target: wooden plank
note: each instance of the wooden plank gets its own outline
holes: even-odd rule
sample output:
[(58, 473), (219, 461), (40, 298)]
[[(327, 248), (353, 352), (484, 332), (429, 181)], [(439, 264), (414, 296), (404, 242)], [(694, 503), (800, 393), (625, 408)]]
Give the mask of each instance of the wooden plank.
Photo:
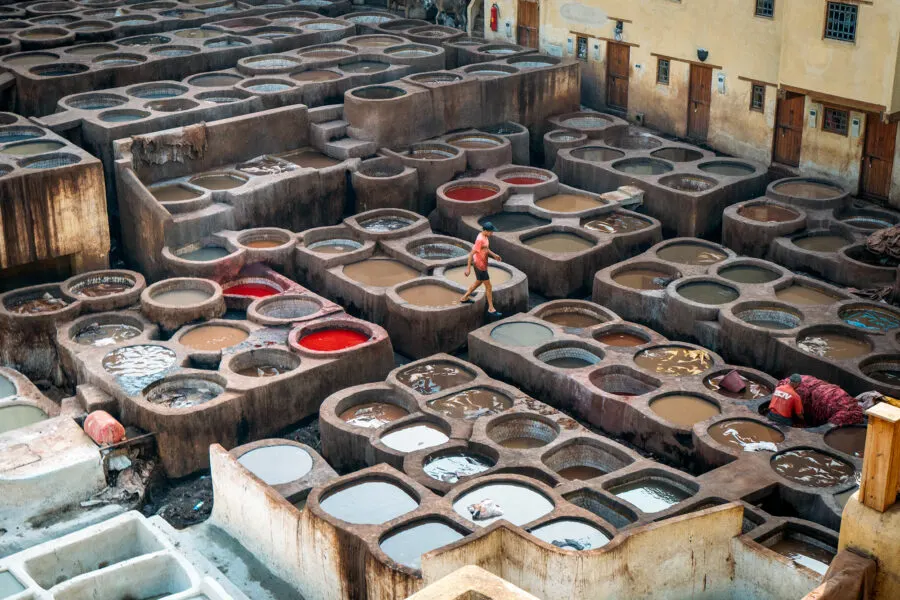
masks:
[(900, 483), (900, 410), (883, 402), (866, 411), (869, 419), (860, 485), (859, 496), (863, 504), (872, 509), (883, 513), (895, 503)]

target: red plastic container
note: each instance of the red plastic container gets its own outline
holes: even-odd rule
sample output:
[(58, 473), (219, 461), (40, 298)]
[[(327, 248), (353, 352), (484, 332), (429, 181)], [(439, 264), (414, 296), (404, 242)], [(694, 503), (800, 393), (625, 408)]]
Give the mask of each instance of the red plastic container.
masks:
[(125, 439), (125, 429), (115, 418), (105, 411), (99, 410), (89, 414), (84, 423), (84, 429), (86, 433), (92, 440), (101, 445), (109, 445), (117, 443)]

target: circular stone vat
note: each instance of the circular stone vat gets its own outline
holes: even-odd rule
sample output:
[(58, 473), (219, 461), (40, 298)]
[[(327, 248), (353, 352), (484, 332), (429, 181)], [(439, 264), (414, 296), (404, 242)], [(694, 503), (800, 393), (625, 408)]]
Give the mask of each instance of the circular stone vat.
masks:
[(677, 242), (665, 246), (659, 249), (656, 253), (660, 259), (681, 264), (696, 265), (711, 265), (725, 260), (727, 256), (724, 252), (707, 245), (688, 242)]
[(595, 114), (582, 114), (567, 118), (561, 123), (562, 126), (573, 129), (601, 129), (610, 125), (612, 121), (610, 118), (602, 114), (597, 113)]
[(697, 375), (710, 368), (714, 364), (711, 355), (704, 350), (677, 346), (661, 346), (644, 350), (635, 355), (634, 361), (638, 366), (653, 372), (666, 375), (681, 376)]
[(58, 288), (43, 288), (39, 290), (20, 295), (16, 295), (9, 297), (5, 300), (5, 307), (9, 312), (20, 315), (35, 315), (53, 313), (61, 310), (69, 306), (69, 302), (59, 296)]
[(846, 323), (851, 326), (869, 331), (880, 332), (885, 332), (900, 327), (900, 316), (895, 312), (879, 306), (862, 304), (864, 305), (855, 305), (845, 306), (841, 308), (838, 314), (839, 318)]
[(624, 156), (624, 152), (605, 147), (595, 146), (588, 146), (574, 149), (570, 151), (570, 155), (574, 158), (590, 162), (606, 162), (620, 158)]
[(370, 163), (362, 163), (357, 173), (366, 177), (379, 178), (385, 178), (394, 177), (401, 174), (404, 170), (403, 165), (383, 162), (380, 161), (374, 164)]
[(447, 361), (436, 361), (416, 365), (400, 371), (397, 375), (397, 380), (420, 394), (428, 395), (437, 393), (445, 389), (456, 387), (464, 384), (474, 379), (476, 375), (457, 364)]
[(329, 81), (341, 78), (341, 74), (336, 72), (327, 70), (312, 69), (303, 72), (292, 74), (291, 79), (300, 82), (318, 82)]
[(219, 91), (215, 91), (201, 92), (195, 96), (196, 99), (217, 104), (225, 104), (240, 101), (251, 97), (251, 94), (245, 92), (240, 90), (223, 90)]
[(718, 183), (715, 179), (693, 175), (685, 174), (683, 175), (672, 175), (660, 179), (659, 183), (675, 190), (694, 193), (703, 192), (715, 187)]
[(44, 136), (46, 131), (37, 127), (23, 126), (12, 126), (10, 127), (4, 127), (0, 128), (0, 144), (30, 140)]
[(689, 498), (691, 494), (668, 480), (655, 477), (644, 478), (611, 488), (608, 492), (628, 502), (646, 514), (651, 514), (663, 511)]
[(27, 404), (13, 404), (9, 405), (0, 406), (0, 434), (33, 424), (50, 418), (44, 411), (37, 407)]
[(171, 100), (158, 100), (149, 102), (144, 105), (145, 109), (153, 110), (163, 112), (178, 112), (195, 108), (200, 104), (196, 102), (188, 99), (175, 99)]
[(583, 551), (600, 548), (606, 545), (611, 539), (606, 533), (589, 523), (575, 519), (563, 518), (537, 527), (529, 531), (535, 537), (558, 548), (569, 551)]
[(142, 36), (137, 36), (123, 39), (118, 41), (118, 44), (122, 46), (133, 46), (137, 47), (144, 46), (153, 46), (170, 43), (172, 38), (160, 35), (144, 35)]
[(31, 156), (55, 151), (65, 147), (64, 143), (52, 140), (45, 141), (26, 141), (8, 145), (0, 149), (0, 153), (17, 156)]
[(534, 68), (541, 68), (553, 66), (559, 63), (560, 60), (538, 55), (528, 55), (530, 56), (513, 58), (507, 60), (507, 64), (513, 65), (519, 68), (529, 69)]
[(495, 415), (505, 411), (512, 407), (514, 401), (507, 396), (488, 388), (475, 387), (441, 398), (427, 401), (427, 407), (447, 417), (459, 419), (473, 420), (483, 416)]
[(467, 202), (483, 201), (493, 197), (500, 193), (500, 188), (491, 184), (484, 182), (471, 182), (473, 183), (460, 184), (447, 187), (443, 191), (444, 196), (454, 201)]
[(401, 299), (409, 304), (422, 307), (446, 307), (459, 303), (461, 292), (452, 289), (437, 283), (420, 283), (406, 287), (398, 292)]
[(214, 37), (220, 35), (220, 31), (212, 29), (194, 28), (175, 31), (174, 36), (191, 39), (205, 39)]
[(144, 390), (146, 400), (156, 405), (162, 406), (173, 409), (184, 409), (208, 403), (224, 393), (225, 388), (217, 382), (187, 375), (189, 376), (176, 376), (153, 383)]
[(864, 264), (869, 266), (888, 269), (894, 269), (900, 265), (900, 260), (887, 255), (878, 255), (868, 250), (863, 243), (857, 243), (841, 251), (847, 259)]
[(244, 81), (241, 85), (245, 90), (255, 93), (277, 93), (295, 87), (293, 83), (284, 80), (272, 79), (249, 79)]
[(572, 194), (567, 194), (557, 194), (547, 197), (535, 201), (535, 206), (551, 212), (569, 213), (585, 211), (603, 206), (608, 203), (604, 200), (584, 195)]
[(431, 478), (444, 483), (453, 484), (457, 483), (463, 478), (479, 474), (493, 467), (495, 463), (487, 457), (469, 452), (454, 451), (444, 454), (428, 457), (423, 464), (423, 471)]
[(82, 159), (77, 155), (65, 153), (53, 153), (49, 154), (42, 154), (38, 156), (22, 159), (18, 161), (18, 166), (22, 168), (33, 169), (46, 169), (60, 167), (80, 163)]
[(441, 445), (449, 441), (449, 437), (444, 430), (433, 424), (420, 422), (399, 427), (388, 432), (380, 438), (381, 443), (392, 450), (403, 453), (408, 453), (427, 448)]
[(437, 72), (433, 73), (426, 73), (410, 76), (408, 80), (418, 83), (437, 84), (448, 83), (452, 83), (463, 80), (463, 77), (455, 73), (443, 72)]
[(544, 464), (564, 479), (581, 481), (593, 479), (624, 467), (631, 462), (631, 459), (622, 459), (603, 447), (590, 443), (576, 441), (576, 443), (566, 444), (552, 451), (543, 458)]
[[(474, 270), (470, 270), (469, 275), (465, 275), (466, 267), (460, 266), (445, 269), (443, 273), (444, 277), (467, 288), (476, 280)], [(494, 288), (507, 282), (512, 278), (511, 272), (499, 267), (489, 265), (488, 270), (490, 278)]]
[(420, 143), (412, 146), (405, 154), (411, 158), (419, 160), (445, 160), (459, 155), (459, 150), (449, 145), (443, 144)]
[(292, 371), (300, 366), (301, 361), (299, 357), (293, 353), (275, 348), (258, 348), (234, 356), (229, 363), (229, 367), (234, 373), (246, 377), (274, 377)]
[(390, 287), (419, 277), (420, 273), (415, 269), (395, 260), (377, 258), (379, 259), (368, 259), (344, 266), (342, 271), (345, 276), (364, 285), (376, 287)]
[(118, 110), (110, 110), (99, 114), (99, 120), (106, 122), (127, 122), (139, 120), (150, 116), (150, 112), (131, 109), (122, 109)]
[(416, 58), (430, 56), (436, 54), (438, 50), (429, 46), (411, 45), (403, 45), (392, 48), (386, 49), (384, 53), (394, 57), (407, 58)]
[(179, 343), (191, 349), (207, 352), (216, 352), (240, 344), (249, 337), (249, 332), (236, 327), (213, 324), (205, 324), (192, 328), (179, 338)]
[(626, 159), (613, 163), (612, 167), (616, 170), (633, 175), (639, 175), (648, 176), (659, 175), (670, 172), (674, 169), (669, 163), (655, 159), (641, 157), (639, 158), (632, 158)]
[(323, 511), (335, 518), (351, 524), (370, 525), (377, 525), (394, 519), (416, 509), (419, 505), (417, 500), (405, 490), (397, 485), (386, 481), (369, 480), (350, 484), (335, 491), (326, 493), (319, 502)]
[(204, 42), (204, 47), (211, 48), (223, 48), (242, 47), (251, 45), (251, 41), (245, 38), (227, 36), (229, 37), (223, 37), (207, 40), (209, 41)]
[(507, 449), (520, 450), (526, 450), (545, 446), (555, 440), (559, 433), (559, 426), (545, 418), (532, 415), (513, 415), (508, 418), (494, 419), (487, 429), (487, 434), (494, 442)]
[(771, 461), (772, 468), (783, 478), (803, 486), (819, 488), (835, 486), (850, 483), (855, 473), (855, 469), (852, 464), (837, 457), (811, 448), (799, 448), (783, 452), (774, 456)]
[(796, 179), (792, 179), (781, 183), (776, 184), (772, 189), (776, 192), (785, 196), (796, 198), (815, 200), (823, 200), (833, 198), (844, 195), (845, 192), (839, 187), (829, 182), (817, 180)]
[(511, 185), (523, 186), (534, 185), (548, 181), (553, 178), (553, 174), (546, 171), (534, 169), (516, 169), (514, 170), (505, 170), (498, 173), (497, 176), (500, 180)]
[(696, 423), (705, 421), (721, 413), (720, 408), (714, 403), (701, 397), (687, 394), (674, 394), (664, 396), (651, 400), (649, 406), (652, 411), (665, 420), (685, 429), (689, 429)]
[(504, 142), (503, 138), (498, 137), (486, 134), (462, 134), (446, 139), (447, 143), (457, 147), (469, 150), (480, 150), (494, 148), (501, 146)]
[(362, 247), (362, 244), (354, 240), (338, 238), (331, 238), (333, 239), (324, 240), (309, 244), (307, 248), (323, 254), (341, 254), (353, 251)]
[(133, 288), (136, 282), (133, 277), (126, 275), (114, 273), (102, 273), (95, 275), (81, 276), (76, 282), (69, 286), (69, 292), (78, 296), (90, 298), (100, 298), (123, 293)]
[(313, 461), (308, 452), (297, 446), (284, 444), (256, 448), (240, 456), (237, 461), (267, 485), (280, 485), (299, 480), (309, 474), (313, 466)]
[(414, 256), (424, 260), (447, 260), (468, 255), (468, 249), (464, 246), (448, 242), (426, 242), (414, 245), (407, 248)]
[(302, 60), (280, 55), (263, 55), (244, 59), (240, 62), (247, 67), (258, 70), (283, 71), (297, 68), (303, 64)]
[(333, 352), (345, 350), (368, 342), (372, 337), (368, 334), (355, 329), (335, 327), (317, 330), (305, 335), (297, 341), (300, 346), (308, 350), (323, 352)]
[(773, 270), (759, 266), (753, 265), (736, 265), (721, 268), (717, 274), (723, 278), (737, 283), (752, 284), (759, 284), (771, 282), (781, 277), (781, 274)]
[(605, 345), (619, 347), (634, 347), (646, 344), (650, 341), (650, 338), (642, 333), (638, 333), (626, 327), (613, 327), (604, 331), (596, 332), (594, 336), (595, 340)]
[(667, 147), (655, 151), (651, 153), (652, 157), (675, 162), (692, 162), (701, 159), (703, 156), (701, 152), (695, 149), (679, 147)]
[(313, 298), (295, 294), (274, 296), (260, 301), (255, 309), (258, 314), (266, 318), (284, 321), (291, 321), (308, 317), (322, 310), (322, 305)]
[(109, 53), (111, 54), (101, 55), (94, 59), (94, 64), (103, 67), (113, 67), (130, 66), (139, 64), (146, 62), (147, 58), (142, 55), (123, 53)]
[(712, 439), (721, 444), (742, 449), (751, 444), (766, 442), (777, 444), (784, 441), (784, 435), (776, 429), (757, 421), (749, 419), (733, 419), (718, 422), (708, 429), (708, 433)]
[(592, 310), (587, 306), (564, 306), (562, 307), (541, 312), (537, 316), (542, 320), (564, 327), (576, 329), (584, 329), (592, 327), (608, 321), (606, 316), (596, 311)]
[(209, 74), (201, 75), (191, 78), (188, 82), (192, 85), (200, 87), (230, 87), (238, 83), (244, 79), (242, 76), (229, 73), (218, 73), (214, 74)]
[(871, 341), (864, 336), (858, 337), (836, 331), (817, 331), (813, 333), (801, 333), (797, 339), (797, 347), (807, 353), (834, 360), (843, 360), (860, 357), (871, 352), (873, 348)]
[[(387, 70), (390, 66), (389, 64), (372, 61), (357, 61), (352, 63), (342, 64), (337, 67), (338, 68), (345, 73), (374, 73)], [(309, 57), (309, 52), (304, 55)]]
[(248, 181), (247, 177), (242, 176), (231, 173), (218, 173), (214, 172), (191, 177), (188, 182), (199, 187), (214, 191), (233, 189), (242, 186)]
[(612, 276), (612, 280), (616, 283), (622, 286), (638, 290), (663, 290), (671, 281), (680, 277), (680, 274), (673, 275), (662, 270), (650, 268), (634, 268), (620, 271)]
[(596, 242), (581, 237), (573, 233), (565, 232), (551, 232), (521, 240), (525, 245), (541, 252), (554, 253), (575, 253), (584, 251), (594, 247)]
[(825, 252), (827, 253), (834, 252), (854, 242), (852, 240), (840, 235), (822, 234), (811, 234), (798, 237), (791, 238), (791, 242), (796, 246), (805, 250), (816, 252)]
[(865, 426), (844, 426), (835, 428), (825, 434), (824, 439), (825, 443), (830, 447), (844, 453), (857, 458), (862, 458), (865, 450), (867, 431)]
[(232, 254), (227, 248), (220, 246), (192, 244), (174, 252), (179, 259), (194, 262), (209, 262), (219, 260)]
[(865, 211), (860, 211), (856, 214), (851, 214), (840, 219), (843, 223), (851, 226), (868, 231), (874, 231), (890, 227), (896, 224), (897, 217), (884, 213), (880, 213)]
[(886, 384), (900, 387), (900, 357), (894, 356), (877, 356), (865, 361), (866, 364), (860, 366), (862, 371), (867, 377)]
[[(404, 38), (393, 36), (371, 35), (367, 36), (359, 36), (343, 40), (348, 45), (358, 47), (385, 47), (394, 46), (406, 42)], [(348, 15), (347, 19), (354, 20)]]
[(350, 407), (344, 410), (338, 415), (340, 419), (349, 425), (365, 428), (374, 429), (408, 416), (409, 412), (405, 408), (386, 402), (367, 402)]
[(537, 346), (551, 340), (554, 336), (553, 330), (548, 327), (534, 323), (528, 322), (511, 322), (494, 327), (490, 333), (490, 337), (505, 345), (522, 347), (531, 346)]
[(16, 66), (23, 67), (45, 65), (54, 62), (60, 58), (57, 54), (46, 52), (27, 52), (25, 53), (15, 54), (0, 58), (0, 62), (9, 67)]
[(100, 347), (115, 345), (136, 337), (142, 333), (142, 329), (136, 320), (132, 323), (121, 321), (114, 321), (117, 317), (112, 316), (108, 318), (98, 318), (84, 322), (73, 334), (73, 340), (80, 345)]
[(738, 209), (739, 215), (748, 219), (760, 222), (774, 223), (787, 222), (800, 218), (800, 213), (789, 208), (774, 204), (765, 203), (759, 204), (747, 204)]
[(549, 224), (549, 220), (539, 218), (524, 212), (502, 212), (478, 219), (479, 225), (483, 226), (485, 222), (491, 222), (499, 232), (513, 232), (526, 230)]
[(360, 227), (368, 231), (375, 233), (382, 233), (400, 230), (413, 225), (414, 221), (406, 217), (394, 216), (388, 216), (384, 217), (378, 217), (359, 222)]
[(734, 316), (747, 323), (759, 327), (776, 330), (783, 330), (792, 329), (799, 326), (801, 322), (801, 316), (797, 311), (785, 306), (768, 306), (762, 305), (747, 309), (736, 311)]
[(718, 160), (703, 163), (698, 165), (699, 170), (715, 175), (726, 176), (734, 176), (738, 177), (747, 176), (752, 174), (756, 171), (751, 165), (740, 162), (727, 160)]
[(166, 347), (148, 344), (144, 345), (127, 346), (115, 349), (105, 355), (102, 361), (102, 365), (107, 372), (116, 377), (141, 378), (156, 375), (163, 372), (175, 364), (177, 355), (174, 351)]
[(151, 296), (151, 300), (156, 303), (166, 306), (173, 307), (181, 307), (190, 306), (202, 303), (212, 298), (214, 294), (213, 287), (203, 280), (196, 280), (192, 281), (178, 282), (183, 286), (156, 293)]
[(720, 395), (731, 398), (741, 400), (752, 400), (765, 397), (771, 394), (773, 390), (770, 386), (764, 383), (747, 376), (739, 371), (735, 370), (738, 377), (745, 387), (740, 392), (733, 392), (721, 387), (721, 382), (731, 371), (716, 373), (704, 378), (703, 383), (706, 388)]
[(676, 290), (680, 296), (696, 303), (707, 305), (722, 305), (736, 300), (740, 294), (736, 289), (713, 281), (694, 281), (678, 286)]
[(428, 552), (455, 542), (463, 538), (464, 534), (438, 520), (424, 520), (387, 534), (380, 542), (380, 548), (390, 559), (399, 564), (415, 570), (421, 569), (421, 556)]
[(469, 75), (477, 77), (501, 77), (518, 72), (518, 70), (514, 68), (500, 65), (490, 64), (486, 64), (482, 65), (477, 65), (465, 68), (465, 72)]
[(113, 94), (95, 93), (89, 93), (72, 97), (66, 100), (66, 104), (71, 107), (82, 110), (99, 110), (111, 108), (124, 104), (129, 100), (125, 97)]
[(797, 305), (820, 305), (831, 304), (842, 299), (842, 298), (812, 287), (795, 283), (785, 288), (776, 291), (776, 297), (780, 300), (787, 303)]
[[(550, 513), (554, 508), (553, 503), (545, 496), (532, 487), (517, 483), (488, 483), (474, 488), (459, 497), (453, 504), (453, 508), (458, 514), (482, 527), (486, 526), (500, 519), (504, 519), (515, 525), (521, 526), (538, 518)], [(470, 508), (487, 499), (491, 500), (501, 508), (504, 515), (487, 519), (474, 520)]]
[(577, 369), (595, 365), (604, 358), (585, 348), (574, 346), (562, 346), (543, 351), (539, 351), (535, 356), (541, 361), (551, 366), (562, 369)]

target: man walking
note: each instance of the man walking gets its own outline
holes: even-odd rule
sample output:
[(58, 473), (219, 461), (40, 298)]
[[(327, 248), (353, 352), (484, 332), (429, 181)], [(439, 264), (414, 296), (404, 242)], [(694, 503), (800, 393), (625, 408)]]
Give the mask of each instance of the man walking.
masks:
[(494, 309), (492, 289), (488, 268), (488, 257), (492, 258), (497, 261), (501, 261), (501, 257), (489, 249), (490, 238), (496, 229), (490, 221), (483, 223), (482, 228), (468, 257), (465, 276), (468, 277), (473, 265), (475, 270), (476, 281), (471, 284), (467, 291), (460, 299), (460, 303), (469, 303), (473, 301), (469, 298), (479, 286), (484, 285), (488, 308), (488, 313), (494, 318), (502, 315)]

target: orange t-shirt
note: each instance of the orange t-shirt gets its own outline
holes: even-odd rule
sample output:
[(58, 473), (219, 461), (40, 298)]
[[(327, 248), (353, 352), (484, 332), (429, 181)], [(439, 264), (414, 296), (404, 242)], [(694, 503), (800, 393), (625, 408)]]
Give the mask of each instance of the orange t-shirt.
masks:
[(480, 270), (485, 271), (488, 269), (488, 262), (489, 240), (487, 236), (483, 233), (479, 233), (476, 239), (473, 249), (473, 262), (475, 267)]
[(803, 407), (801, 398), (791, 386), (787, 385), (783, 385), (776, 388), (772, 395), (769, 407), (770, 411), (789, 419), (795, 416), (803, 417)]

